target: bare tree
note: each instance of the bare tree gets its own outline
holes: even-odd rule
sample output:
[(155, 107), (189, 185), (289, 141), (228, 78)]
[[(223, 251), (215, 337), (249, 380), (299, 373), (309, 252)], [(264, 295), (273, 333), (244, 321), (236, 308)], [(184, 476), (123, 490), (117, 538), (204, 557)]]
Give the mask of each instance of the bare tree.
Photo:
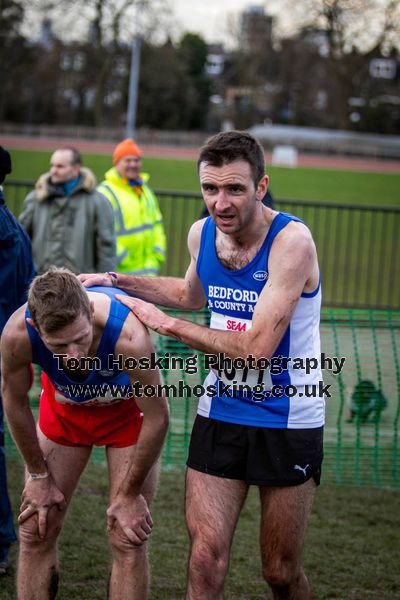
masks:
[(100, 43), (117, 43), (128, 42), (136, 30), (138, 19), (147, 39), (163, 24), (170, 13), (168, 2), (161, 0), (64, 0), (60, 2), (56, 0), (17, 0), (17, 3), (25, 8), (25, 24), (31, 35), (40, 28), (41, 21), (45, 18), (51, 20), (56, 36), (63, 40), (81, 41), (87, 38), (89, 31), (97, 30)]
[(85, 73), (87, 85), (94, 97), (94, 123), (100, 126), (104, 121), (106, 95), (113, 92), (113, 77), (115, 67), (123, 54), (127, 60), (130, 51), (129, 47), (135, 34), (140, 34), (148, 41), (160, 31), (164, 19), (169, 15), (168, 3), (162, 0), (63, 0), (17, 0), (25, 9), (25, 34), (30, 37), (39, 38), (41, 25), (46, 21), (51, 23), (51, 28), (55, 38), (76, 48), (80, 45), (85, 53), (88, 66)]
[(392, 48), (400, 46), (400, 0), (300, 0), (294, 3), (287, 0), (283, 0), (282, 15), (290, 8), (291, 28), (300, 31), (313, 31), (324, 32), (325, 38), (325, 49), (327, 64), (331, 79), (335, 82), (336, 102), (340, 128), (345, 128), (349, 127), (349, 114), (348, 99), (352, 95), (353, 81), (358, 69), (368, 55), (372, 55), (379, 50), (384, 53), (389, 53)]
[(0, 78), (2, 82), (2, 92), (0, 98), (0, 119), (3, 118), (5, 107), (9, 97), (16, 93), (15, 91), (11, 75), (15, 70), (19, 70), (19, 65), (18, 61), (21, 57), (21, 53), (20, 48), (23, 47), (23, 41), (20, 34), (21, 25), (23, 18), (23, 8), (19, 3), (12, 0), (0, 0)]
[(158, 0), (89, 0), (88, 5), (92, 27), (92, 31), (97, 37), (96, 44), (101, 51), (96, 53), (97, 61), (97, 75), (95, 85), (95, 124), (99, 124), (103, 121), (104, 98), (111, 79), (116, 56), (123, 46), (132, 42), (133, 35), (138, 34), (149, 40), (162, 22), (162, 17), (168, 12), (165, 4)]
[(400, 47), (400, 4), (398, 0), (299, 0), (295, 3), (290, 0), (281, 0), (280, 5), (280, 11), (276, 14), (280, 27), (280, 35), (286, 37), (289, 31), (294, 32), (308, 28), (324, 30), (328, 37), (330, 54), (336, 58), (343, 56), (355, 49), (363, 54), (379, 47), (385, 52), (391, 47)]

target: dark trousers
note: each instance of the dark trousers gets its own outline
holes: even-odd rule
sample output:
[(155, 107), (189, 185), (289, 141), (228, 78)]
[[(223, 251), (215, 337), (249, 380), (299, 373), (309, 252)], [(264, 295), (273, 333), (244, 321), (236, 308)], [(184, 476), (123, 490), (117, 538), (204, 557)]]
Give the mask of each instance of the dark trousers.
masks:
[(15, 533), (13, 522), (13, 516), (7, 488), (7, 481), (5, 457), (4, 438), (3, 405), (2, 407), (1, 395), (0, 398), (0, 563), (6, 561), (10, 544), (17, 540)]

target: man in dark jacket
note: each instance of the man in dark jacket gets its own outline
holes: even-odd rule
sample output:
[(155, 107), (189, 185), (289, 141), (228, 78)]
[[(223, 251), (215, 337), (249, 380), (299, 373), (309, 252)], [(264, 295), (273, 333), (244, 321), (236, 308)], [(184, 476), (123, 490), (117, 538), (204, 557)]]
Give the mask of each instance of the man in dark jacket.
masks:
[[(1, 186), (0, 189), (0, 337), (5, 324), (12, 313), (26, 301), (26, 294), (28, 286), (35, 274), (32, 257), (29, 238), (16, 219), (6, 207)], [(7, 490), (7, 485), (4, 442), (3, 407), (0, 394), (0, 576), (7, 574), (7, 560), (10, 544), (16, 540), (13, 524), (13, 517)], [(11, 172), (11, 162), (9, 153), (0, 146), (0, 185), (2, 184), (7, 174)]]
[(96, 181), (92, 172), (88, 168), (83, 168), (80, 153), (72, 147), (63, 147), (53, 153), (50, 164), (50, 171), (39, 178), (34, 189), (25, 199), (22, 213), (19, 218), (26, 229), (32, 241), (32, 248), (34, 260), (38, 273), (43, 273), (51, 266), (66, 267), (75, 273), (113, 270), (116, 266), (116, 248), (113, 210), (108, 200), (95, 189)]

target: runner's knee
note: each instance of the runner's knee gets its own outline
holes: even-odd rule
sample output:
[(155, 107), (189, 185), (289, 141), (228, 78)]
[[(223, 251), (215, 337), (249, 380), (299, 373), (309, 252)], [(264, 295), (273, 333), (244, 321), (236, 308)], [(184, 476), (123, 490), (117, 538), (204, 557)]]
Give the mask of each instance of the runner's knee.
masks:
[(146, 542), (141, 545), (135, 545), (129, 540), (118, 525), (115, 525), (109, 533), (109, 538), (113, 553), (114, 556), (123, 560), (127, 560), (133, 563), (138, 560), (142, 560), (142, 555), (147, 553), (147, 544)]
[(291, 583), (298, 575), (298, 570), (297, 563), (293, 563), (291, 560), (275, 559), (263, 564), (263, 577), (271, 587), (284, 587), (291, 584)]
[(191, 541), (190, 567), (195, 572), (200, 572), (204, 577), (213, 579), (216, 578), (224, 578), (227, 572), (229, 563), (229, 546), (224, 542), (222, 534), (218, 537), (214, 529), (209, 527), (205, 524), (200, 524), (197, 518), (190, 518), (194, 514), (187, 514), (187, 524)]
[(190, 559), (190, 569), (192, 574), (199, 573), (206, 584), (208, 582), (211, 587), (218, 587), (222, 585), (228, 570), (229, 560), (229, 555), (228, 551), (223, 549), (219, 544), (211, 542), (195, 542), (192, 547)]
[(26, 549), (29, 551), (36, 550), (40, 552), (44, 552), (55, 545), (60, 532), (62, 524), (61, 524), (60, 520), (54, 518), (52, 519), (49, 514), (47, 525), (45, 538), (40, 538), (39, 535), (37, 515), (34, 515), (28, 519), (19, 526), (19, 538), (21, 550)]

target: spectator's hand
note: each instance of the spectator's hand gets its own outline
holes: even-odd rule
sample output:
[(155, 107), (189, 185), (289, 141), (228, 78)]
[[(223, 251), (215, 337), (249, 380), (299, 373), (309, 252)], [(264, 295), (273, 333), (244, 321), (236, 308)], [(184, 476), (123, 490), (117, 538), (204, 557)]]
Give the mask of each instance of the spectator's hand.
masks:
[(142, 323), (151, 329), (162, 335), (170, 335), (170, 332), (168, 328), (168, 324), (173, 321), (171, 317), (160, 310), (153, 304), (144, 301), (139, 299), (116, 294), (116, 298), (131, 309), (131, 310)]
[(110, 533), (114, 528), (117, 535), (122, 533), (129, 543), (138, 546), (142, 545), (148, 538), (152, 530), (153, 523), (147, 503), (145, 499), (142, 495), (130, 496), (120, 493), (116, 497), (110, 506), (107, 511), (107, 528)]
[(43, 539), (46, 535), (47, 523), (47, 519), (49, 511), (53, 506), (57, 506), (58, 510), (65, 510), (66, 506), (66, 502), (64, 496), (55, 483), (51, 475), (46, 478), (33, 480), (29, 477), (26, 482), (21, 498), (20, 514), (18, 520), (19, 526), (36, 513), (38, 514), (38, 527), (39, 537)]
[(79, 280), (85, 287), (100, 286), (108, 287), (112, 287), (113, 284), (111, 275), (107, 273), (93, 274), (80, 274), (77, 276)]

